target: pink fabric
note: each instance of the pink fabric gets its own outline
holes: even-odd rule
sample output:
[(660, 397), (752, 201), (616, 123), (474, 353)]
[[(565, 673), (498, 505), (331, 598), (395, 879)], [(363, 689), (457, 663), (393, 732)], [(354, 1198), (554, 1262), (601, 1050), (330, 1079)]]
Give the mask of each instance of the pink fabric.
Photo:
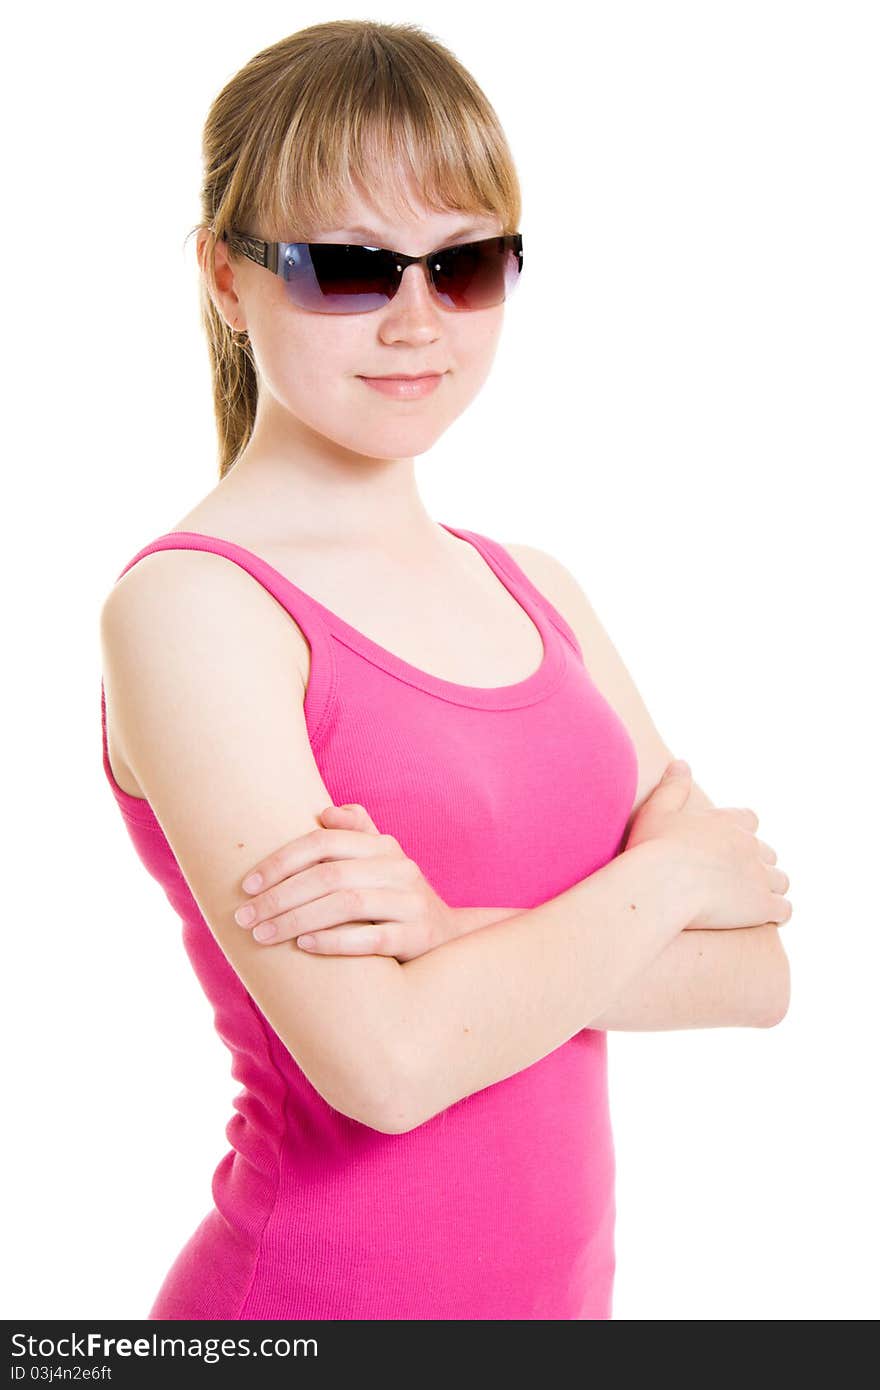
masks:
[[(109, 768), (102, 683), (103, 764), (136, 852), (181, 919), (184, 948), (208, 998), (240, 1088), (225, 1132), (229, 1144), (212, 1177), (213, 1203), (169, 1269), (148, 1315), (151, 1319), (610, 1319), (614, 1268), (615, 1166), (607, 1089), (606, 1034), (587, 1028), (529, 1068), (462, 1099), (408, 1134), (385, 1135), (334, 1110), (313, 1088), (220, 951), (148, 803), (121, 790)], [(636, 750), (623, 724), (590, 678), (571, 627), (498, 542), (449, 525), (446, 530), (473, 545), (537, 626), (545, 644), (541, 667), (521, 682), (497, 688), (463, 686), (421, 672), (355, 630), (252, 553), (232, 543), (190, 532), (170, 532), (143, 548), (122, 572), (156, 549), (203, 549), (224, 556), (249, 572), (299, 623), (313, 651), (305, 710), (313, 754), (334, 803), (361, 802), (382, 831), (392, 832), (449, 905), (534, 907), (586, 877), (620, 852), (637, 785)]]

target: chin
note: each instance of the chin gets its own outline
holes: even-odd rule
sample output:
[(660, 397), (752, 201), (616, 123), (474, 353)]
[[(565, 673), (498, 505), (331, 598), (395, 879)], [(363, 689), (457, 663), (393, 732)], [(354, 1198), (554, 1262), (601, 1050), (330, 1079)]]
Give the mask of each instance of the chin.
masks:
[(428, 452), (442, 434), (443, 430), (433, 430), (428, 437), (423, 431), (409, 433), (401, 432), (391, 439), (384, 438), (373, 443), (362, 439), (358, 449), (364, 456), (389, 462), (399, 459), (408, 459), (417, 457)]

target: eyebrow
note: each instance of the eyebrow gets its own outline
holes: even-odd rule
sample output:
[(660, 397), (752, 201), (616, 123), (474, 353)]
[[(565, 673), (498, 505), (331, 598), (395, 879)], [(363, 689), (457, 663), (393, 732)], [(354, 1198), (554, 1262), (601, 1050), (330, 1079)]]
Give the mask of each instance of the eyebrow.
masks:
[[(339, 229), (344, 232), (367, 238), (366, 244), (376, 246), (384, 246), (388, 244), (381, 235), (372, 229), (352, 225)], [(488, 238), (492, 233), (484, 226), (478, 224), (463, 227), (447, 235), (443, 240), (450, 241), (469, 234), (483, 231)]]

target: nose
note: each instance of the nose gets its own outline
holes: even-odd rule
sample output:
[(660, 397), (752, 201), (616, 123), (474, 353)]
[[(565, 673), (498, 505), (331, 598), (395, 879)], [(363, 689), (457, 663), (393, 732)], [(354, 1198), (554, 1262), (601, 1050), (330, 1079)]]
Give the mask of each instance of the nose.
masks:
[(381, 312), (379, 335), (385, 342), (406, 341), (422, 344), (435, 341), (443, 331), (442, 311), (429, 283), (425, 268), (419, 264), (408, 266), (403, 273), (400, 285), (396, 293)]
[(399, 288), (388, 305), (389, 310), (408, 313), (436, 313), (439, 307), (429, 279), (429, 274), (425, 265), (409, 265), (404, 271)]

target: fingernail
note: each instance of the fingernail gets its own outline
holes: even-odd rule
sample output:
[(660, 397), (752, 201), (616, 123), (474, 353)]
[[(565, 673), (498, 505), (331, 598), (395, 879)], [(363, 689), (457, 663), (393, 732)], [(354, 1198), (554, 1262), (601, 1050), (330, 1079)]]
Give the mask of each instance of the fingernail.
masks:
[(255, 873), (246, 878), (242, 885), (244, 891), (249, 892), (257, 892), (262, 885), (262, 877), (259, 873)]
[(268, 922), (261, 924), (253, 930), (253, 934), (254, 938), (260, 941), (266, 941), (272, 939), (276, 934), (277, 929), (274, 923)]
[(234, 916), (237, 923), (241, 926), (247, 926), (256, 918), (256, 909), (251, 905), (245, 905), (235, 911)]
[(315, 942), (315, 937), (311, 935), (302, 935), (297, 938), (298, 945), (306, 949), (314, 948)]

